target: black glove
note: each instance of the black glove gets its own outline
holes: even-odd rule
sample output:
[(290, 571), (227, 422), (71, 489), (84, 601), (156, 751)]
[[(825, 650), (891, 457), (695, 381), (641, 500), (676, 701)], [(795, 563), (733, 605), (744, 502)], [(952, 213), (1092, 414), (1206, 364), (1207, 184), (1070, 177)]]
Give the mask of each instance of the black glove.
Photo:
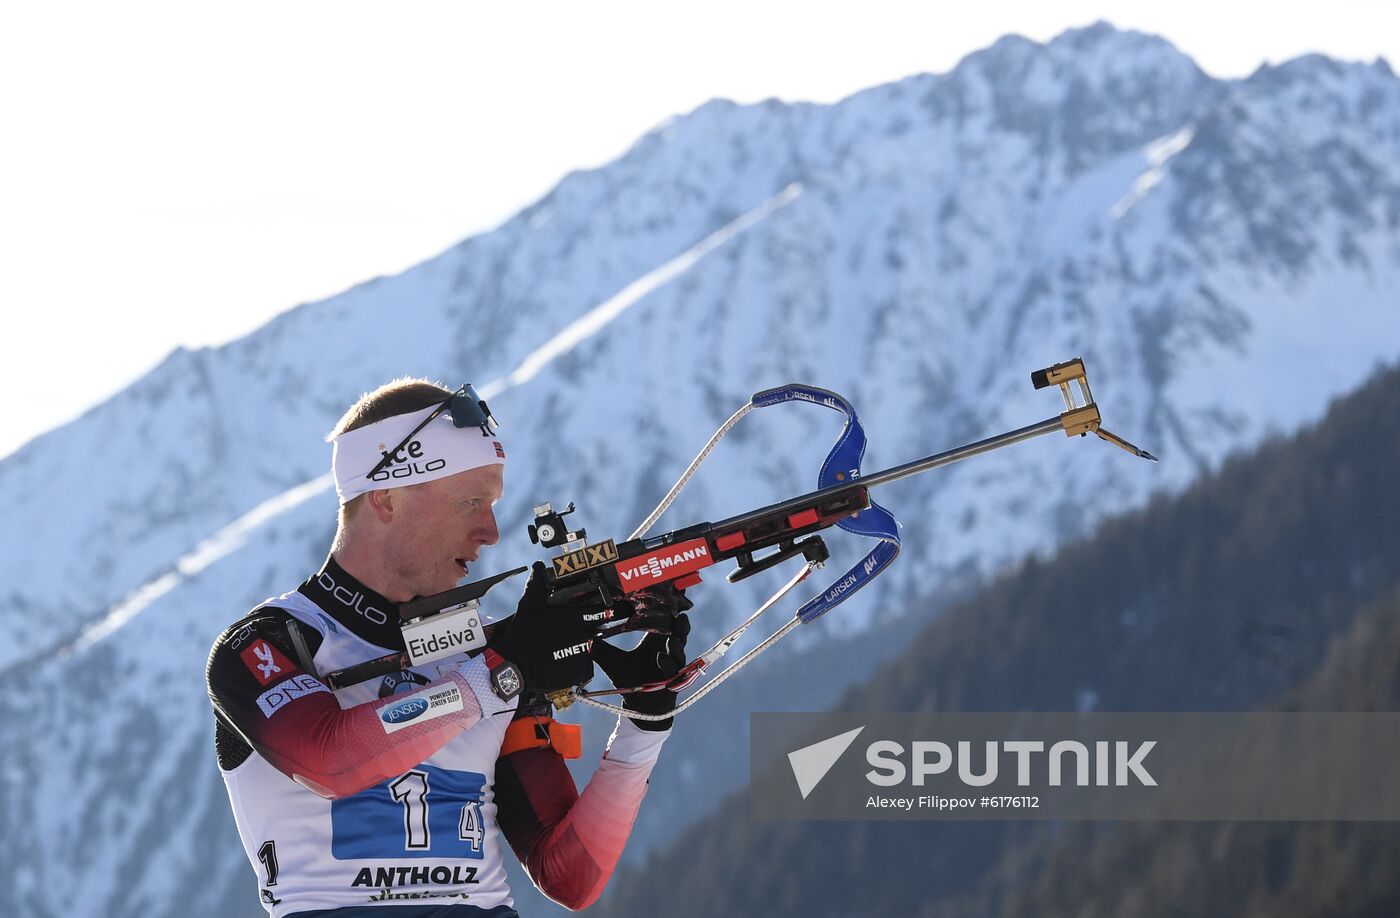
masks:
[[(685, 646), (691, 624), (684, 611), (693, 607), (693, 603), (669, 584), (636, 593), (631, 601), (636, 607), (634, 615), (643, 616), (652, 627), (634, 649), (626, 652), (600, 639), (593, 643), (593, 658), (617, 688), (626, 688), (666, 680), (676, 675), (686, 663)], [(657, 691), (628, 693), (623, 696), (623, 708), (645, 714), (669, 714), (676, 708), (677, 692), (662, 689)], [(642, 730), (663, 731), (671, 729), (673, 717), (662, 720), (633, 720), (634, 724)]]
[(593, 676), (593, 662), (589, 652), (596, 629), (595, 625), (584, 620), (585, 607), (579, 604), (551, 606), (547, 603), (547, 575), (544, 563), (536, 560), (514, 616), (498, 626), (489, 643), (490, 648), (520, 670), (525, 690), (546, 693), (586, 684)]

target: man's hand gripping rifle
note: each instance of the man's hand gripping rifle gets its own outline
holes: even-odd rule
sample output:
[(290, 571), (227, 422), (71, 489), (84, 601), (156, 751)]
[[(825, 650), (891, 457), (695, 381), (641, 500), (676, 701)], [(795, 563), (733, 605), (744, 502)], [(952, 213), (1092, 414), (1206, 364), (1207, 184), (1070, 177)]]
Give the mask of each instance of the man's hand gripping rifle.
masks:
[[(571, 531), (563, 518), (575, 510), (573, 502), (558, 512), (548, 503), (537, 507), (529, 538), (544, 547), (564, 549), (552, 561), (548, 579), (549, 602), (556, 605), (588, 603), (597, 617), (597, 636), (603, 638), (629, 631), (664, 631), (675, 612), (675, 603), (638, 602), (644, 591), (682, 591), (701, 582), (701, 570), (727, 560), (737, 562), (727, 578), (732, 584), (800, 555), (806, 560), (803, 568), (749, 618), (668, 680), (608, 690), (553, 693), (551, 699), (562, 708), (575, 698), (638, 719), (653, 717), (595, 701), (597, 695), (683, 690), (737, 641), (749, 626), (830, 557), (820, 532), (834, 526), (878, 541), (865, 557), (825, 590), (802, 605), (786, 625), (710, 681), (675, 709), (679, 713), (798, 625), (809, 623), (859, 591), (893, 561), (899, 550), (898, 525), (891, 514), (869, 498), (871, 488), (1059, 430), (1071, 436), (1092, 434), (1152, 462), (1156, 458), (1104, 429), (1079, 358), (1031, 373), (1034, 388), (1061, 387), (1067, 410), (1041, 422), (871, 474), (862, 474), (860, 464), (867, 440), (854, 409), (842, 395), (798, 383), (759, 392), (720, 428), (652, 514), (625, 541), (586, 542), (586, 530)], [(749, 411), (789, 401), (804, 401), (841, 411), (847, 417), (841, 435), (821, 468), (817, 490), (717, 522), (700, 523), (648, 538), (646, 534), (723, 436)]]

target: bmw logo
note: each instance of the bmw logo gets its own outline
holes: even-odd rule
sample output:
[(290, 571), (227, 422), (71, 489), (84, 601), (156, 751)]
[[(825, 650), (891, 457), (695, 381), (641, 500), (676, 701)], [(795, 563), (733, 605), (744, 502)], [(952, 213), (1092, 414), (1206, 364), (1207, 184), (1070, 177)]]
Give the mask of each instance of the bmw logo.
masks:
[(408, 670), (404, 670), (396, 673), (392, 673), (384, 677), (379, 688), (379, 697), (384, 698), (392, 695), (410, 692), (429, 682), (427, 678)]

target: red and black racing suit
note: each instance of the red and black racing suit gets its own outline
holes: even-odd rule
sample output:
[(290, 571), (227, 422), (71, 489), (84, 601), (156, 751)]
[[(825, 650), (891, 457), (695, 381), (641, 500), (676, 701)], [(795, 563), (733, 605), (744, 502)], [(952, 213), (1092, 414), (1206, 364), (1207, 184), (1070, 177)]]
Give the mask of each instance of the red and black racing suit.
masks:
[[(550, 733), (549, 704), (537, 695), (506, 703), (490, 693), (482, 660), (464, 656), (404, 669), (333, 692), (322, 680), (324, 673), (405, 649), (395, 605), (357, 581), (332, 559), (294, 593), (269, 601), (226, 630), (213, 646), (206, 675), (216, 718), (214, 745), (248, 855), (259, 878), (264, 905), (274, 917), (319, 915), (326, 907), (347, 915), (393, 905), (393, 918), (421, 915), (513, 916), (494, 830), (498, 828), (541, 891), (570, 908), (584, 908), (599, 897), (619, 857), (666, 733), (646, 733), (622, 721), (598, 770), (581, 796)], [(502, 755), (507, 720), (521, 725), (510, 733), (536, 735), (538, 743)], [(403, 899), (459, 900), (450, 905), (406, 906)], [(394, 722), (406, 710), (417, 722)]]

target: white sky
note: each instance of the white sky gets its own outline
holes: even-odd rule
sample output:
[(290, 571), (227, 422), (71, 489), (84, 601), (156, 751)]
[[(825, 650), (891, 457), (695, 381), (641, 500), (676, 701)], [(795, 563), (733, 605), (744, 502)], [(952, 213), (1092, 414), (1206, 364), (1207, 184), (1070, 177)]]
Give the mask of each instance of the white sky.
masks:
[(1046, 2), (897, 3), (762, 2), (358, 2), (55, 2), (6, 3), (0, 13), (0, 401), (0, 457), (130, 383), (176, 346), (216, 344), (246, 333), (292, 305), (324, 297), (372, 276), (397, 272), (509, 217), (572, 169), (607, 163), (652, 126), (712, 98), (834, 101), (858, 89), (925, 71), (945, 72), (963, 56), (1012, 31), (1040, 40), (1099, 19), (1165, 36), (1215, 76), (1244, 76), (1260, 64), (1315, 50), (1340, 58), (1400, 62), (1400, 2)]

